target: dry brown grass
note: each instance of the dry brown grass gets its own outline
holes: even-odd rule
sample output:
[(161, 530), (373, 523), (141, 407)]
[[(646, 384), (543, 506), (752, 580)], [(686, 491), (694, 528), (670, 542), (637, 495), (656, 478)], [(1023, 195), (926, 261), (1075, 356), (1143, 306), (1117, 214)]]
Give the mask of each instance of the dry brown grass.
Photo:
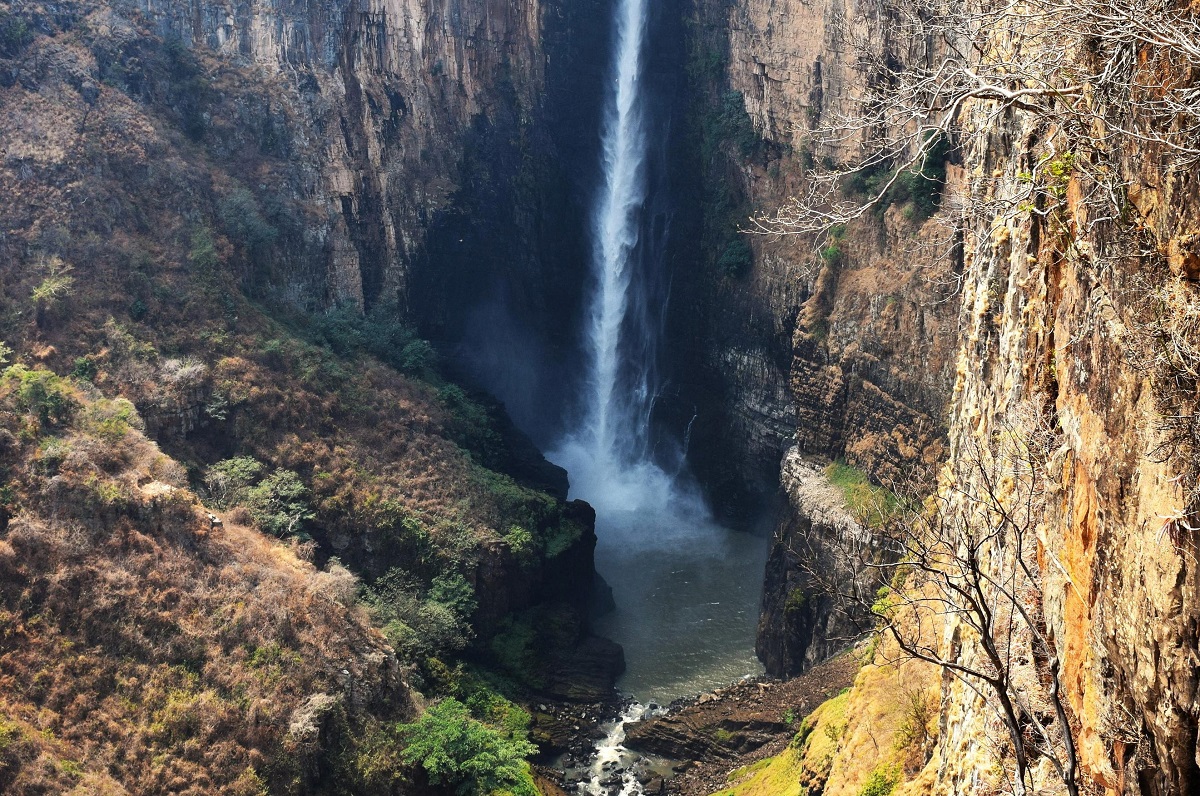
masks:
[[(493, 540), (497, 514), (492, 496), (473, 479), (470, 459), (446, 438), (447, 413), (430, 387), (365, 359), (350, 363), (297, 340), (296, 329), (284, 327), (243, 295), (256, 266), (221, 223), (220, 202), (238, 186), (253, 183), (259, 196), (277, 198), (284, 216), (303, 226), (328, 209), (295, 199), (297, 180), (309, 179), (301, 166), (320, 155), (302, 135), (288, 140), (288, 157), (261, 145), (243, 119), (248, 108), (270, 107), (285, 117), (293, 111), (294, 89), (201, 50), (187, 56), (199, 84), (205, 84), (209, 129), (199, 142), (187, 140), (171, 100), (171, 60), (142, 20), (95, 0), (69, 0), (41, 22), (18, 62), (39, 63), (37, 78), (0, 89), (0, 122), (7, 153), (0, 165), (0, 190), (10, 211), (0, 225), (0, 337), (22, 352), (48, 351), (41, 363), (59, 373), (70, 372), (77, 356), (92, 356), (99, 369), (95, 384), (108, 396), (123, 395), (137, 405), (153, 438), (194, 472), (235, 452), (299, 472), (314, 492), (323, 542), (360, 567), (385, 566), (363, 552), (364, 547), (386, 548), (378, 539), (364, 545), (363, 534), (387, 531), (399, 512), (419, 515), (432, 534)], [(37, 264), (53, 256), (72, 268), (73, 288), (39, 319), (29, 298), (44, 275)], [(320, 259), (294, 272), (271, 274), (274, 282), (303, 281), (325, 268), (323, 250), (270, 252), (266, 268), (288, 268), (295, 257)], [(193, 257), (197, 230), (210, 233), (215, 262), (204, 268)], [(215, 393), (229, 401), (227, 421), (212, 421), (203, 410)], [(142, 94), (125, 92), (121, 69), (142, 69)], [(17, 9), (0, 0), (0, 13), (43, 14), (36, 2)], [(96, 82), (99, 90), (89, 103), (77, 87), (82, 78)], [(320, 302), (320, 284), (295, 301)], [(106, 62), (123, 50), (136, 54), (133, 60)]]
[[(235, 523), (212, 528), (193, 494), (156, 477), (176, 471), (154, 445), (133, 428), (114, 440), (99, 440), (79, 426), (96, 401), (78, 390), (77, 422), (57, 437), (35, 431), (1, 394), (3, 427), (11, 435), (2, 462), (18, 497), (11, 518), (0, 534), (0, 791), (16, 794), (85, 792), (201, 794), (275, 792), (314, 787), (317, 762), (327, 751), (309, 732), (289, 731), (314, 724), (329, 735), (329, 717), (409, 716), (410, 705), (394, 656), (353, 602), (353, 577), (344, 570), (318, 571), (282, 544)], [(50, 476), (44, 468), (47, 439), (70, 449)]]

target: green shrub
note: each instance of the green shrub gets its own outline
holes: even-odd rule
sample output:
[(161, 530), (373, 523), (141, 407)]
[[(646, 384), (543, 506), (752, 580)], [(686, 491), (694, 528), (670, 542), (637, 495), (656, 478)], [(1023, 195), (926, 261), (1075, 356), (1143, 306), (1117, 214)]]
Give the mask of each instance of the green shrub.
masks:
[(803, 748), (814, 730), (815, 726), (807, 717), (801, 721), (800, 727), (793, 737), (790, 744), (792, 748), (799, 750)]
[(74, 278), (69, 274), (73, 269), (72, 265), (65, 263), (57, 256), (44, 259), (40, 264), (40, 268), (45, 274), (42, 280), (31, 292), (31, 297), (37, 308), (40, 318), (41, 314), (51, 309), (70, 294), (74, 284)]
[(231, 239), (244, 247), (252, 257), (263, 257), (278, 237), (278, 231), (263, 218), (256, 198), (249, 190), (240, 186), (219, 202), (218, 210), (224, 229)]
[(882, 766), (875, 769), (865, 782), (863, 788), (859, 791), (859, 796), (889, 796), (901, 779), (899, 771), (895, 766)]
[(305, 524), (315, 516), (310, 503), (310, 491), (295, 472), (281, 468), (260, 479), (264, 466), (252, 457), (240, 456), (218, 462), (207, 468), (204, 479), (209, 505), (220, 510), (236, 506), (245, 506), (262, 531), (281, 537), (294, 536), (306, 540)]
[(398, 732), (407, 745), (401, 755), (406, 764), (422, 766), (432, 784), (453, 787), (459, 796), (485, 796), (503, 790), (516, 796), (538, 796), (525, 758), (536, 752), (536, 748), (521, 735), (501, 731), (471, 717), (468, 707), (454, 698), (447, 698), (433, 705), (414, 723), (401, 725)]
[(84, 356), (75, 359), (71, 375), (72, 377), (82, 381), (93, 381), (98, 373), (98, 366), (92, 357), (88, 356)]
[(896, 174), (887, 164), (882, 163), (849, 174), (842, 181), (842, 190), (851, 195), (875, 197), (895, 174), (895, 178), (877, 206), (876, 210), (880, 215), (889, 205), (910, 203), (913, 210), (910, 215), (917, 220), (923, 221), (933, 215), (940, 206), (941, 197), (946, 181), (946, 165), (952, 149), (949, 142), (944, 136), (940, 136), (929, 145), (924, 160)]
[(844, 262), (844, 253), (838, 241), (834, 241), (821, 250), (821, 260), (828, 266), (833, 269), (839, 268)]
[(518, 525), (511, 525), (503, 538), (514, 555), (522, 559), (527, 559), (534, 551), (534, 539), (532, 534), (524, 528)]
[(761, 148), (762, 140), (745, 108), (744, 98), (741, 92), (730, 90), (725, 93), (716, 111), (715, 127), (718, 137), (733, 144), (742, 157), (748, 158), (757, 154)]
[(727, 276), (734, 278), (739, 277), (748, 272), (753, 264), (753, 251), (743, 235), (737, 235), (726, 247), (717, 262), (718, 268)]
[(209, 121), (206, 114), (212, 93), (209, 81), (194, 56), (184, 43), (177, 38), (166, 42), (164, 47), (168, 84), (167, 104), (177, 113), (182, 130), (193, 141), (200, 141), (207, 132)]
[(551, 527), (545, 535), (543, 543), (546, 558), (553, 559), (570, 549), (581, 537), (584, 529), (576, 522), (565, 519)]
[(98, 399), (89, 405), (85, 413), (87, 430), (109, 443), (117, 442), (125, 436), (131, 428), (142, 428), (142, 421), (133, 404), (124, 398), (115, 399)]
[(0, 57), (9, 58), (16, 57), (33, 39), (34, 35), (27, 22), (22, 18), (12, 14), (0, 14)]
[(295, 536), (307, 538), (304, 528), (305, 524), (315, 516), (311, 509), (309, 501), (309, 491), (295, 472), (281, 469), (264, 478), (259, 484), (245, 491), (245, 504), (261, 529), (278, 537)]
[(262, 464), (251, 456), (238, 456), (215, 463), (206, 469), (204, 479), (210, 505), (217, 509), (226, 509), (240, 504), (245, 500), (246, 492), (259, 478), (264, 468)]
[(427, 377), (436, 363), (436, 356), (432, 346), (401, 320), (402, 313), (395, 305), (383, 304), (375, 307), (364, 316), (354, 305), (337, 307), (313, 318), (310, 329), (314, 342), (327, 347), (339, 356), (346, 357), (365, 352), (406, 374)]
[(807, 600), (807, 596), (803, 588), (797, 587), (790, 591), (785, 602), (785, 615), (791, 615), (803, 610)]
[(470, 618), (476, 609), (477, 605), (474, 588), (460, 573), (453, 572), (434, 577), (429, 588), (428, 597), (431, 601), (444, 605), (452, 610), (459, 618), (466, 620)]
[(62, 426), (69, 420), (77, 407), (76, 402), (69, 393), (69, 388), (62, 378), (47, 370), (41, 369), (29, 369), (22, 365), (12, 365), (4, 371), (4, 379), (15, 387), (16, 406), (21, 410), (35, 416), (43, 426)]
[(537, 632), (533, 625), (531, 616), (527, 614), (506, 619), (502, 630), (493, 637), (490, 647), (495, 659), (505, 671), (523, 683), (536, 687), (540, 685), (538, 678), (539, 663), (536, 646), (537, 642)]
[(220, 262), (215, 243), (211, 231), (206, 227), (201, 226), (193, 230), (190, 240), (190, 245), (187, 257), (188, 264), (199, 274), (206, 277), (213, 275)]
[(363, 601), (402, 661), (419, 666), (432, 658), (440, 658), (465, 649), (472, 630), (458, 610), (469, 608), (474, 611), (474, 594), (462, 576), (452, 576), (438, 581), (437, 594), (450, 603), (437, 601), (429, 594), (423, 595), (414, 578), (402, 569), (392, 568), (364, 590)]
[(438, 389), (438, 397), (448, 411), (449, 415), (445, 430), (449, 437), (461, 447), (470, 452), (485, 466), (494, 465), (503, 454), (503, 441), (494, 429), (492, 417), (484, 406), (469, 396), (466, 391), (456, 385), (448, 384)]

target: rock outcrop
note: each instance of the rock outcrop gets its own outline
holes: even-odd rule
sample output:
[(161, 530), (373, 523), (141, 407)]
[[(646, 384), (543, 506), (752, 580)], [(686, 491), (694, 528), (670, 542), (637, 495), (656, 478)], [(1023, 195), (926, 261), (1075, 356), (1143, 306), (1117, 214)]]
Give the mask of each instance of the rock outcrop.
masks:
[(878, 557), (876, 537), (846, 511), (843, 491), (831, 485), (820, 467), (804, 459), (795, 446), (786, 453), (781, 467), (781, 485), (789, 500), (789, 508), (776, 531), (765, 570), (763, 609), (759, 621), (756, 649), (769, 674), (780, 677), (793, 676), (845, 649), (874, 626), (873, 617), (858, 603), (845, 598), (848, 594), (873, 595), (884, 576), (878, 569), (850, 573), (844, 583), (835, 578), (845, 570), (845, 562), (838, 559), (851, 550)]

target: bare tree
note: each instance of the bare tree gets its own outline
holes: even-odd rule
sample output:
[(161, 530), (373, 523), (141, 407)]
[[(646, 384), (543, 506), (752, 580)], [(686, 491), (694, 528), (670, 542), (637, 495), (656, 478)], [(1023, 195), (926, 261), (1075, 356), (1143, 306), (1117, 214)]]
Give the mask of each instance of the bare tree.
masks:
[[(889, 502), (887, 524), (873, 544), (848, 534), (844, 548), (811, 559), (804, 549), (795, 551), (801, 560), (822, 562), (805, 570), (810, 587), (833, 597), (843, 611), (858, 616), (868, 612), (876, 617), (879, 631), (891, 637), (904, 656), (927, 662), (958, 679), (996, 713), (1006, 732), (1012, 757), (1011, 791), (1021, 796), (1033, 790), (1032, 771), (1037, 760), (1048, 760), (1069, 795), (1078, 796), (1077, 755), (1072, 727), (1061, 684), (1059, 660), (1042, 613), (1042, 575), (1037, 560), (1036, 530), (1043, 510), (1047, 463), (1059, 441), (1041, 414), (1024, 405), (1012, 414), (1019, 419), (986, 438), (960, 442), (953, 477), (946, 476), (937, 494), (923, 499), (912, 489), (893, 484), (893, 492), (906, 496)], [(892, 586), (879, 596), (868, 586), (890, 580)], [(956, 641), (948, 644), (942, 630), (955, 627)]]
[[(822, 233), (860, 217), (885, 201), (899, 180), (923, 178), (947, 141), (961, 151), (976, 152), (1018, 112), (1026, 115), (1043, 128), (1038, 155), (1021, 170), (1014, 190), (995, 192), (990, 174), (973, 179), (968, 195), (954, 198), (959, 212), (974, 218), (1020, 213), (1050, 216), (1063, 205), (1068, 178), (1077, 177), (1087, 211), (1075, 221), (1091, 227), (1127, 216), (1126, 179), (1117, 156), (1134, 144), (1161, 152), (1165, 168), (1181, 170), (1200, 164), (1200, 91), (1192, 77), (1200, 67), (1200, 20), (1173, 0), (993, 0), (892, 0), (888, 40), (908, 43), (909, 52), (896, 52), (860, 37), (847, 25), (842, 37), (851, 43), (867, 90), (849, 113), (829, 113), (807, 136), (814, 151), (853, 155), (815, 165), (807, 176), (807, 191), (775, 211), (754, 217), (750, 231), (772, 234)], [(847, 191), (848, 184), (864, 175), (872, 175), (866, 193)]]
[[(1027, 794), (1033, 786), (1031, 774), (1034, 759), (1047, 759), (1070, 795), (1078, 796), (1077, 757), (1072, 728), (1061, 688), (1059, 660), (1042, 615), (1041, 574), (1037, 561), (1036, 528), (1041, 520), (1046, 483), (1045, 467), (1057, 440), (1039, 414), (1027, 409), (1019, 424), (1004, 428), (985, 439), (960, 442), (955, 473), (936, 497), (917, 510), (909, 506), (892, 526), (892, 540), (897, 552), (896, 568), (905, 576), (889, 596), (893, 603), (875, 606), (884, 630), (906, 655), (931, 663), (959, 679), (997, 712), (1009, 736), (1014, 765), (1011, 783), (1014, 794)], [(964, 656), (959, 649), (946, 649), (934, 628), (921, 624), (930, 617), (965, 628), (978, 654)], [(908, 616), (917, 617), (916, 628), (893, 620), (897, 607), (909, 607)]]

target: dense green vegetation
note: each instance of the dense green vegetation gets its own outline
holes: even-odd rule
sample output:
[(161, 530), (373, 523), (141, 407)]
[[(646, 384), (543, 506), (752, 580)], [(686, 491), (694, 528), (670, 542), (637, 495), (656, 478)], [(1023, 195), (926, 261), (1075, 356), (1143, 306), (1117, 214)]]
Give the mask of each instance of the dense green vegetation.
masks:
[(495, 707), (493, 703), (477, 702), (476, 706), (494, 719), (497, 712), (501, 712), (500, 723), (486, 723), (474, 717), (468, 707), (454, 698), (446, 698), (433, 705), (415, 723), (400, 725), (399, 734), (406, 744), (402, 756), (406, 763), (420, 765), (432, 783), (452, 786), (459, 796), (482, 796), (502, 792), (518, 796), (535, 796), (538, 792), (525, 759), (537, 749), (526, 740), (526, 728), (511, 718), (523, 715), (527, 727), (528, 716), (519, 711)]
[(309, 321), (308, 334), (315, 343), (326, 346), (335, 353), (344, 357), (366, 352), (406, 374), (428, 378), (432, 376), (436, 358), (432, 346), (401, 320), (404, 315), (393, 305), (380, 304), (364, 314), (356, 307), (343, 306), (312, 316)]

